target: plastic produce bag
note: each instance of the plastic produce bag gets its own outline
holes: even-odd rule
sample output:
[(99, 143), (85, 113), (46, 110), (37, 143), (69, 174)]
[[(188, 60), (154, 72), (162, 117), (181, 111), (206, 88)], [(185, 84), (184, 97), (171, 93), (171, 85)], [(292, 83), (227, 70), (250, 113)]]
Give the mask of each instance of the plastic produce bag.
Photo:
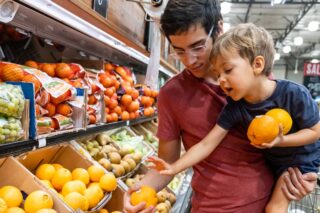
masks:
[(24, 107), (25, 100), (21, 87), (19, 86), (4, 83), (0, 83), (0, 114), (1, 114), (18, 118), (21, 118)]
[(2, 116), (0, 116), (0, 143), (4, 143), (17, 141), (23, 137), (23, 131), (22, 127), (21, 122), (20, 120), (13, 117), (6, 118)]

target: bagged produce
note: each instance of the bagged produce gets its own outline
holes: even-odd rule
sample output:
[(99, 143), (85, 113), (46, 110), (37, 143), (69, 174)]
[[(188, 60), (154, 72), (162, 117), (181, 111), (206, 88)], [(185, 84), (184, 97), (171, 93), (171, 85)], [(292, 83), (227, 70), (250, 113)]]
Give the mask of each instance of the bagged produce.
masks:
[(13, 117), (10, 117), (6, 118), (2, 116), (0, 116), (0, 143), (13, 142), (18, 140), (22, 138), (23, 136), (23, 131), (22, 126), (20, 120)]
[(21, 87), (19, 86), (4, 83), (0, 83), (0, 114), (1, 114), (18, 118), (21, 118), (24, 107), (25, 100)]

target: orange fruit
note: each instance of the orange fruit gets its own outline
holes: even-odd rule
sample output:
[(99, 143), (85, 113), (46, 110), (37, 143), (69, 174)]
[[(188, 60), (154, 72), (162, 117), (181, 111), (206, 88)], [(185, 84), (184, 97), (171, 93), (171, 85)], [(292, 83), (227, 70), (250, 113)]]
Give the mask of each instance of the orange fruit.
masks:
[(73, 192), (77, 192), (81, 194), (84, 194), (85, 189), (86, 191), (86, 186), (82, 181), (78, 180), (72, 180), (74, 181), (70, 181), (66, 183), (65, 183), (61, 191), (61, 193), (64, 197), (65, 196), (70, 193)]
[(37, 62), (30, 60), (29, 60), (25, 62), (25, 65), (32, 68), (38, 69), (38, 65)]
[(72, 176), (71, 172), (67, 169), (63, 168), (59, 168), (54, 174), (52, 178), (51, 182), (55, 189), (60, 190), (63, 188), (64, 184), (72, 180)]
[(22, 208), (16, 207), (11, 207), (10, 209), (9, 207), (5, 213), (25, 213), (25, 212)]
[(283, 129), (283, 134), (286, 135), (290, 130), (292, 126), (292, 122), (293, 122), (291, 117), (289, 113), (285, 110), (280, 108), (274, 108), (276, 109), (272, 109), (267, 112), (266, 115), (270, 116), (275, 119), (278, 123), (282, 125)]
[(69, 117), (71, 116), (73, 111), (71, 106), (69, 104), (61, 103), (57, 105), (56, 109), (56, 113)]
[(43, 180), (51, 180), (56, 170), (55, 171), (55, 167), (50, 164), (43, 164), (41, 165), (37, 168), (35, 175), (40, 179)]
[(121, 119), (124, 121), (129, 120), (130, 119), (130, 115), (127, 111), (123, 111), (121, 115)]
[(89, 188), (93, 186), (95, 186), (101, 188), (99, 182), (92, 182), (88, 185), (88, 189)]
[(133, 100), (131, 95), (125, 94), (121, 97), (121, 104), (125, 106), (129, 106), (132, 102)]
[(26, 212), (31, 213), (36, 213), (38, 210), (46, 208), (52, 208), (53, 206), (53, 200), (50, 194), (41, 190), (37, 190), (29, 194), (26, 199), (24, 203), (24, 208)]
[(34, 90), (36, 94), (40, 89), (42, 85), (40, 81), (39, 82), (38, 78), (31, 74), (29, 74), (25, 75), (22, 79), (23, 82), (29, 82), (33, 84), (34, 86)]
[(6, 213), (7, 209), (7, 205), (4, 199), (0, 198), (0, 213)]
[(56, 76), (55, 75), (55, 66), (52, 64), (45, 63), (41, 66), (41, 70), (47, 74), (48, 75), (52, 77)]
[(56, 76), (60, 78), (64, 78), (71, 79), (74, 75), (74, 73), (69, 65), (65, 63), (59, 63), (56, 65), (55, 72)]
[(93, 165), (88, 168), (88, 170), (89, 176), (91, 181), (95, 182), (99, 182), (100, 179), (105, 173), (104, 169), (100, 166), (96, 165)]
[(23, 200), (23, 197), (21, 191), (17, 188), (13, 186), (8, 185), (6, 186), (2, 186), (4, 187), (0, 188), (0, 198), (2, 198), (5, 202), (7, 205), (7, 207), (19, 207)]
[(99, 187), (95, 186), (91, 186), (93, 187), (90, 187), (84, 191), (84, 195), (87, 199), (89, 203), (89, 208), (93, 208), (93, 207), (97, 206), (97, 205), (101, 200), (104, 196), (103, 190)]
[(7, 64), (2, 67), (1, 76), (2, 80), (5, 81), (20, 81), (22, 80), (24, 76), (24, 72), (22, 68), (19, 66), (15, 64)]
[(36, 212), (37, 213), (57, 213), (54, 209), (46, 208), (45, 209), (41, 209)]
[(250, 141), (254, 144), (259, 145), (263, 143), (268, 143), (275, 139), (279, 133), (279, 125), (277, 121), (273, 118), (267, 115), (261, 115), (263, 116), (258, 116), (253, 119), (250, 124), (247, 131), (247, 135)]
[(104, 209), (102, 209), (98, 212), (101, 213), (109, 213), (108, 210)]
[(117, 187), (117, 182), (116, 178), (113, 173), (107, 173), (103, 175), (100, 179), (99, 183), (101, 188), (106, 191), (109, 192), (114, 191)]
[(64, 197), (64, 201), (72, 208), (75, 210), (80, 209), (84, 211), (88, 210), (89, 208), (89, 202), (86, 197), (77, 192), (72, 192), (70, 193)]
[(130, 201), (133, 206), (137, 205), (142, 202), (144, 202), (146, 203), (145, 208), (147, 208), (150, 206), (156, 206), (158, 201), (156, 191), (152, 188), (148, 186), (141, 186), (141, 188), (137, 191), (133, 192), (130, 197)]
[(49, 117), (51, 117), (55, 115), (56, 113), (56, 106), (54, 104), (50, 103), (49, 103), (44, 107), (48, 112), (46, 115)]
[(72, 179), (74, 180), (78, 180), (82, 181), (85, 185), (89, 184), (90, 180), (90, 177), (88, 171), (82, 168), (77, 168), (72, 171)]
[(61, 169), (59, 168), (64, 168), (61, 164), (56, 163), (52, 164), (51, 165), (55, 167), (56, 170)]

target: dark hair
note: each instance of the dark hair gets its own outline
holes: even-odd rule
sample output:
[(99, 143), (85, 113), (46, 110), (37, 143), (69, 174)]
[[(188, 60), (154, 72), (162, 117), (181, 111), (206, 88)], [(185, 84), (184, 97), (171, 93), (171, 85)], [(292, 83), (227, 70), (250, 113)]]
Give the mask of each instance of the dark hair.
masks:
[(212, 26), (214, 26), (214, 33), (212, 33), (213, 37), (215, 36), (219, 29), (218, 27), (218, 23), (222, 18), (220, 10), (220, 5), (219, 0), (169, 0), (167, 5), (161, 18), (161, 27), (165, 35), (169, 39), (169, 35), (177, 35), (182, 33), (188, 31), (190, 27), (194, 26), (200, 23), (208, 35)]

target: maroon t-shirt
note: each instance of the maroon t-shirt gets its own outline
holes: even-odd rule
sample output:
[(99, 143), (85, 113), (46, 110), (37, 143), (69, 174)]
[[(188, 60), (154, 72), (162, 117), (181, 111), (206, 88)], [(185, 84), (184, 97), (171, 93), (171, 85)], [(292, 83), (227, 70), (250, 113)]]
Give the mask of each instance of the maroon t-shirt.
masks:
[[(192, 202), (192, 212), (200, 213), (205, 212), (211, 213), (228, 212), (246, 213), (251, 212), (257, 213), (264, 212), (264, 208), (270, 196), (273, 184), (273, 177), (269, 169), (265, 163), (261, 150), (257, 149), (250, 145), (246, 137), (233, 130), (232, 129), (225, 138), (210, 156), (198, 164), (193, 167), (194, 171), (194, 175), (192, 181), (192, 187), (194, 191)], [(225, 96), (219, 86), (213, 85), (195, 77), (187, 71), (184, 71), (168, 81), (160, 90), (158, 101), (158, 112), (159, 124), (157, 136), (162, 140), (169, 141), (181, 138), (186, 149), (187, 150), (206, 136), (216, 123), (219, 114), (226, 103)]]

